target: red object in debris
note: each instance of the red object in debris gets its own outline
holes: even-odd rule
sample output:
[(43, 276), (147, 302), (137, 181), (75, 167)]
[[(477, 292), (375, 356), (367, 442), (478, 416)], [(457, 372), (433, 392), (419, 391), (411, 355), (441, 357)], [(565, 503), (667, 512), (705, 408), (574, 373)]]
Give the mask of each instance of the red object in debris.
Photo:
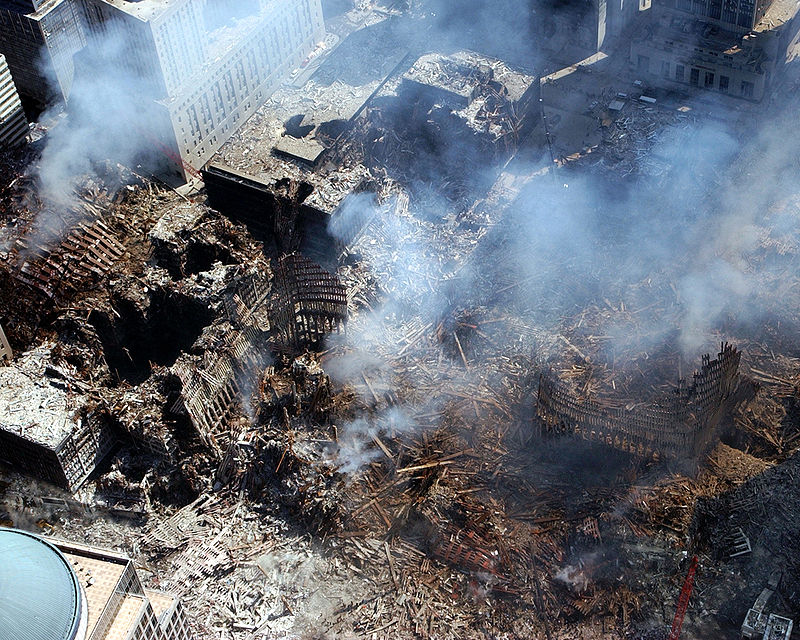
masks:
[(183, 168), (185, 172), (198, 179), (199, 180), (203, 180), (200, 172), (190, 165), (172, 150), (148, 132), (139, 127), (134, 124), (134, 126), (140, 134), (148, 140), (152, 144), (159, 149), (161, 153)]
[(689, 601), (693, 588), (695, 574), (698, 563), (698, 558), (695, 554), (692, 558), (686, 578), (681, 591), (676, 612), (668, 640), (678, 640), (679, 638), (685, 614), (687, 610)]

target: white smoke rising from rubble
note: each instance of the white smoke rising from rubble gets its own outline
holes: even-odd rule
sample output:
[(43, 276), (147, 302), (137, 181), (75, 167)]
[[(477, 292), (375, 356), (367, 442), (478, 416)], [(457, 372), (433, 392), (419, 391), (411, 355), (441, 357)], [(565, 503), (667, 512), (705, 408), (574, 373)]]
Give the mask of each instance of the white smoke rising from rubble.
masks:
[[(800, 193), (797, 161), (791, 138), (793, 106), (788, 105), (782, 116), (754, 120), (755, 128), (745, 139), (735, 125), (704, 118), (657, 129), (657, 141), (647, 153), (667, 169), (661, 178), (640, 175), (631, 181), (588, 169), (557, 169), (557, 180), (537, 179), (522, 193), (501, 223), (509, 240), (494, 254), (485, 252), (472, 268), (490, 270), (503, 261), (525, 286), (514, 287), (511, 305), (530, 313), (537, 325), (559, 334), (565, 320), (590, 305), (623, 304), (635, 326), (617, 324), (616, 313), (596, 331), (610, 338), (603, 348), (609, 352), (648, 351), (673, 343), (691, 368), (703, 352), (715, 353), (719, 339), (749, 339), (751, 330), (791, 318), (795, 329), (800, 311), (800, 291), (786, 287), (780, 274), (800, 272)], [(363, 251), (363, 261), (377, 281), (380, 301), (348, 326), (349, 363), (337, 374), (344, 380), (382, 360), (383, 377), (405, 345), (398, 340), (415, 316), (422, 325), (438, 319), (449, 309), (491, 300), (497, 291), (482, 289), (478, 278), (463, 278), (452, 301), (452, 275), (441, 266), (452, 261), (447, 238), (447, 211), (432, 212), (425, 220), (441, 220), (438, 224), (402, 217), (388, 210), (379, 214), (387, 244), (376, 252)], [(361, 434), (364, 448), (354, 448), (354, 460), (372, 448), (363, 424), (353, 425), (353, 434)], [(774, 261), (763, 257), (765, 242), (781, 243), (788, 248)], [(773, 206), (778, 199), (796, 196), (794, 210)], [(349, 202), (352, 207), (373, 207), (365, 197)], [(430, 176), (434, 184), (446, 181), (449, 175)], [(645, 108), (633, 102), (628, 108)]]
[(149, 93), (145, 79), (128, 66), (118, 63), (125, 57), (125, 43), (112, 35), (113, 31), (109, 31), (109, 35), (91, 46), (91, 55), (82, 55), (83, 63), (78, 63), (65, 119), (49, 130), (38, 168), (41, 197), (46, 205), (59, 208), (68, 208), (74, 205), (74, 191), (84, 175), (94, 175), (96, 166), (108, 160), (134, 167), (143, 158), (155, 158), (156, 148), (140, 134), (142, 130), (152, 130), (145, 107)]
[[(166, 107), (156, 101), (164, 102), (166, 97), (158, 79), (148, 74), (149, 61), (141, 65), (137, 58), (138, 45), (134, 38), (128, 40), (126, 28), (115, 28), (113, 17), (101, 32), (87, 33), (87, 47), (75, 56), (75, 73), (66, 111), (66, 118), (48, 131), (37, 172), (40, 185), (40, 194), (46, 207), (65, 209), (75, 205), (74, 191), (84, 176), (103, 172), (102, 165), (107, 161), (118, 163), (147, 175), (174, 173), (173, 158), (164, 150), (173, 146), (162, 142), (173, 138)], [(253, 2), (217, 3), (205, 14), (206, 42), (229, 33), (229, 28), (252, 18), (259, 5)], [(193, 29), (195, 24), (170, 22), (170, 39), (194, 42), (196, 34), (192, 31), (184, 37), (174, 29)], [(57, 105), (41, 117), (43, 121), (51, 120), (62, 108)], [(54, 86), (58, 84), (51, 69), (45, 66), (42, 70)], [(202, 56), (205, 52), (199, 51), (195, 55)]]

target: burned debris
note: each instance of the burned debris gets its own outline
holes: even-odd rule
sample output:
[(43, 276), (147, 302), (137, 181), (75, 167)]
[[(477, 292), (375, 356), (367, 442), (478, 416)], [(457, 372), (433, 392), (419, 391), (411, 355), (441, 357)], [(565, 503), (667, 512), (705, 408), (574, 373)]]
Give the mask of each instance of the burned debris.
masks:
[(327, 335), (343, 331), (347, 318), (347, 294), (345, 288), (334, 275), (330, 274), (308, 259), (296, 254), (291, 254), (280, 259), (277, 266), (275, 287), (277, 295), (273, 323), (279, 333), (281, 347), (288, 349), (302, 349), (306, 347), (319, 347)]
[[(300, 46), (308, 57), (284, 62), (282, 81), (240, 108), (254, 115), (223, 134), (204, 130), (178, 156), (204, 158), (199, 177), (180, 188), (143, 168), (167, 162), (157, 147), (146, 162), (87, 161), (58, 199), (47, 187), (47, 164), (63, 124), (41, 125), (42, 143), (0, 155), (0, 523), (93, 544), (115, 544), (134, 560), (143, 584), (181, 598), (192, 638), (238, 640), (287, 637), (663, 639), (677, 618), (684, 637), (789, 638), (800, 609), (797, 543), (800, 360), (796, 344), (800, 206), (793, 156), (772, 159), (776, 175), (751, 208), (736, 186), (748, 182), (764, 141), (744, 141), (749, 156), (705, 120), (704, 106), (670, 105), (642, 82), (632, 84), (599, 53), (555, 71), (541, 60), (508, 62), (473, 39), (438, 42), (429, 31), (434, 4), (360, 2), (334, 19), (324, 40)], [(220, 2), (205, 17), (233, 39), (251, 18), (237, 13), (227, 27)], [(172, 132), (187, 136), (194, 123), (175, 120)], [(225, 77), (213, 109), (225, 111)]]
[(733, 408), (738, 382), (738, 370), (741, 354), (729, 344), (723, 344), (717, 359), (712, 361), (709, 355), (704, 356), (701, 369), (693, 375), (692, 385), (686, 387), (682, 380), (668, 397), (659, 398), (649, 405), (630, 404), (614, 410), (590, 400), (581, 400), (547, 374), (540, 376), (537, 398), (537, 413), (548, 431), (569, 433), (578, 437), (604, 442), (613, 447), (641, 455), (656, 454), (675, 459), (699, 460), (716, 444), (717, 428), (722, 417)]

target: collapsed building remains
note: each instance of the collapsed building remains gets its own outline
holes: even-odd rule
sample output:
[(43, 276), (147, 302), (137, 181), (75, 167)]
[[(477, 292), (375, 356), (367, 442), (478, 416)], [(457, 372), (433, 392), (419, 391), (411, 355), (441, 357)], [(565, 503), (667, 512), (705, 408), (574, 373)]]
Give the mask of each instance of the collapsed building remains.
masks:
[(693, 375), (693, 384), (687, 388), (681, 380), (673, 393), (647, 404), (632, 403), (621, 408), (611, 409), (591, 399), (582, 399), (550, 375), (543, 373), (539, 380), (537, 413), (547, 431), (553, 433), (570, 433), (585, 439), (599, 441), (618, 449), (641, 455), (659, 454), (668, 458), (697, 460), (715, 444), (716, 429), (729, 400), (734, 397), (739, 381), (738, 370), (741, 354), (736, 348), (724, 342), (717, 359), (712, 361), (709, 354), (704, 356), (701, 369)]
[(217, 350), (206, 352), (206, 357), (199, 362), (195, 359), (184, 358), (174, 365), (173, 371), (181, 383), (181, 394), (173, 409), (177, 413), (186, 413), (200, 437), (211, 449), (219, 454), (225, 450), (231, 438), (229, 421), (240, 403), (245, 385), (250, 384), (259, 363), (260, 343), (263, 339), (261, 332), (256, 327), (247, 327), (237, 330), (227, 326), (220, 334)]
[(93, 406), (82, 384), (47, 362), (48, 349), (39, 349), (19, 357), (18, 364), (0, 367), (0, 459), (36, 477), (70, 490), (76, 490), (112, 450), (118, 440), (104, 412)]
[(293, 254), (280, 258), (276, 275), (277, 300), (275, 306), (273, 323), (279, 335), (280, 346), (288, 350), (302, 349), (308, 346), (319, 345), (327, 334), (343, 332), (347, 318), (347, 291), (338, 278), (303, 256)]
[(314, 187), (306, 182), (287, 178), (271, 181), (249, 175), (223, 165), (209, 164), (202, 172), (211, 206), (234, 220), (244, 222), (256, 236), (271, 244), (281, 253), (300, 251), (316, 257), (330, 257), (335, 243), (327, 230), (330, 214), (313, 204)]
[(33, 239), (24, 236), (17, 239), (11, 251), (5, 255), (0, 252), (0, 261), (8, 262), (9, 270), (16, 280), (57, 303), (73, 292), (86, 287), (106, 274), (124, 253), (124, 249), (109, 228), (100, 220), (80, 223), (53, 248), (49, 246), (49, 239), (41, 235), (34, 235)]

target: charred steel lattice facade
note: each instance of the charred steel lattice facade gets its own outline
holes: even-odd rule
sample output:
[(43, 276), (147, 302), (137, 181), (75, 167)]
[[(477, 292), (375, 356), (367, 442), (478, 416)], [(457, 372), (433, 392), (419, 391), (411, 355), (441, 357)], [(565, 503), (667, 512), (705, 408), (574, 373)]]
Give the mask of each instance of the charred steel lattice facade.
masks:
[(233, 330), (220, 346), (217, 353), (206, 362), (178, 362), (173, 367), (173, 371), (181, 381), (182, 391), (172, 410), (187, 415), (201, 438), (206, 444), (219, 454), (225, 451), (232, 436), (229, 421), (248, 394), (244, 387), (251, 385), (261, 363), (260, 353), (261, 333), (256, 327), (247, 326), (239, 330)]
[(609, 409), (594, 401), (580, 398), (550, 374), (541, 374), (539, 382), (537, 412), (545, 430), (552, 433), (570, 433), (585, 439), (603, 442), (615, 448), (641, 455), (659, 454), (669, 458), (696, 458), (708, 451), (712, 445), (718, 423), (739, 382), (738, 369), (742, 353), (725, 342), (716, 360), (711, 360), (708, 354), (703, 356), (701, 369), (694, 374), (692, 386), (685, 387), (682, 380), (674, 392), (649, 404), (636, 406), (631, 409)]
[(347, 294), (345, 286), (341, 284), (337, 277), (303, 256), (292, 254), (280, 259), (276, 274), (277, 298), (273, 320), (273, 324), (277, 330), (279, 347), (287, 349), (301, 349), (307, 346), (318, 345), (326, 335), (340, 332), (344, 329), (347, 318)]
[(103, 277), (123, 255), (125, 250), (111, 230), (100, 220), (79, 223), (55, 248), (47, 248), (46, 241), (30, 245), (23, 239), (19, 239), (5, 260), (14, 278), (58, 303), (76, 291), (85, 288)]

